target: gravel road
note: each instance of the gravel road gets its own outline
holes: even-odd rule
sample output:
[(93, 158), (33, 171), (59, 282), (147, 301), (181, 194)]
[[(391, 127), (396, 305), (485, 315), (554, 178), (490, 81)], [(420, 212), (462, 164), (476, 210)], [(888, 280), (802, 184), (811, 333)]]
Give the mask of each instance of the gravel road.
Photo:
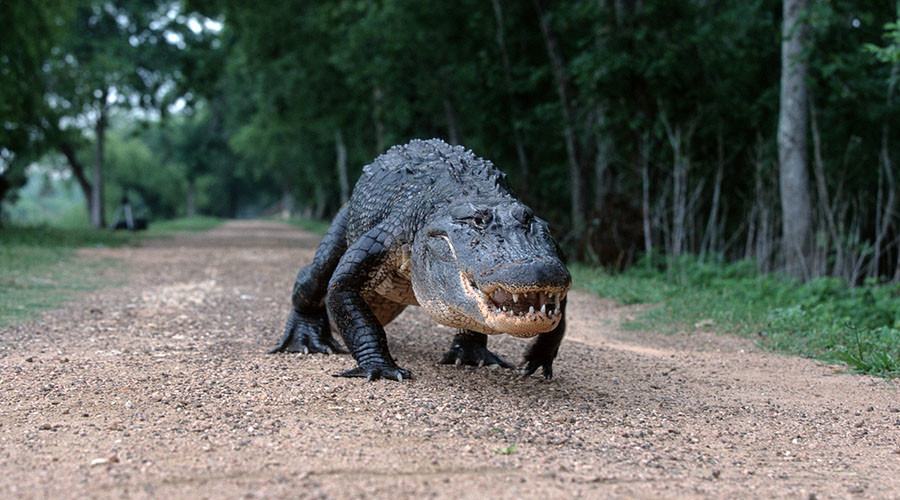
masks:
[[(29, 323), (0, 330), (0, 498), (418, 498), (858, 498), (900, 498), (900, 395), (897, 382), (840, 373), (835, 366), (762, 352), (747, 340), (701, 332), (668, 335), (622, 329), (619, 324), (637, 311), (576, 291), (570, 293), (569, 332), (555, 366), (555, 380), (520, 379), (510, 371), (435, 365), (454, 333), (412, 307), (387, 328), (393, 356), (418, 378), (403, 383), (334, 378), (330, 375), (354, 365), (347, 355), (265, 355), (280, 336), (296, 271), (311, 259), (319, 237), (275, 222), (233, 221), (206, 233), (146, 242), (138, 248), (82, 249), (85, 258), (123, 259), (130, 270), (125, 285), (84, 296)], [(509, 337), (491, 338), (491, 346), (506, 359), (519, 361), (525, 342)]]

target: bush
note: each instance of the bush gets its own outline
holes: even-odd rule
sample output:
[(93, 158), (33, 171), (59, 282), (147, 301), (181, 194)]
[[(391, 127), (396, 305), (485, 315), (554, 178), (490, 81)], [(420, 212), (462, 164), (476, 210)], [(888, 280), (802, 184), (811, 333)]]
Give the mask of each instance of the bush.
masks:
[(625, 303), (656, 303), (661, 304), (644, 312), (632, 323), (632, 327), (660, 329), (664, 331), (714, 324), (717, 330), (759, 336), (763, 347), (776, 351), (847, 364), (855, 371), (883, 376), (900, 376), (900, 286), (872, 283), (854, 289), (835, 279), (823, 278), (803, 284), (776, 274), (761, 275), (753, 262), (719, 263), (692, 256), (667, 261), (651, 256), (628, 270), (614, 275), (595, 268), (572, 266), (576, 285)]

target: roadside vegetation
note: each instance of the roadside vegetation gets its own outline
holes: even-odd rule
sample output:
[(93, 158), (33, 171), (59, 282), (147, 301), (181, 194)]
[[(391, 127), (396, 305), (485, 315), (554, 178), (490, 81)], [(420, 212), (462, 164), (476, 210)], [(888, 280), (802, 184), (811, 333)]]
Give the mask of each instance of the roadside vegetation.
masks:
[(312, 233), (322, 235), (326, 234), (330, 226), (331, 221), (313, 219), (311, 218), (293, 217), (286, 220), (290, 224), (301, 228)]
[(889, 377), (900, 375), (900, 285), (870, 282), (860, 287), (849, 287), (837, 278), (822, 278), (803, 283), (774, 273), (761, 274), (752, 260), (725, 264), (707, 261), (693, 256), (685, 256), (672, 263), (660, 258), (645, 259), (626, 271), (614, 274), (594, 267), (574, 266), (572, 270), (576, 285), (624, 304), (654, 304), (626, 326), (637, 329), (651, 329), (669, 333), (680, 330), (705, 329), (756, 337), (763, 349), (846, 364), (851, 371)]
[(87, 247), (110, 247), (135, 244), (141, 239), (167, 237), (182, 232), (193, 232), (209, 229), (221, 223), (222, 219), (210, 217), (191, 217), (152, 223), (147, 231), (136, 233), (92, 229), (84, 227), (20, 226), (0, 226), (0, 327), (26, 320), (41, 310), (57, 306), (78, 294), (118, 283), (124, 275), (123, 263), (114, 259), (87, 258), (77, 254), (76, 249)]

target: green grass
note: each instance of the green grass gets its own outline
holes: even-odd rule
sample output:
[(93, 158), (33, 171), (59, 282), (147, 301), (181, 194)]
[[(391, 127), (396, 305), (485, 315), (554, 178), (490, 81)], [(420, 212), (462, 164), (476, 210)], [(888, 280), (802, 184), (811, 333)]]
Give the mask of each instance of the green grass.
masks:
[(134, 235), (101, 230), (65, 229), (42, 227), (29, 228), (17, 227), (0, 227), (0, 327), (29, 319), (42, 309), (58, 306), (78, 293), (113, 284), (121, 272), (122, 262), (76, 257), (75, 250), (80, 247), (108, 247), (132, 243), (137, 240)]
[(79, 257), (74, 250), (83, 247), (110, 247), (135, 244), (142, 239), (171, 236), (178, 233), (206, 230), (221, 223), (222, 219), (206, 217), (193, 217), (152, 223), (148, 231), (135, 233), (84, 228), (36, 227), (22, 227), (12, 226), (0, 227), (0, 327), (27, 320), (43, 309), (56, 307), (79, 294), (115, 284), (121, 280), (125, 265), (122, 261)]
[(287, 219), (288, 223), (302, 228), (310, 232), (317, 234), (324, 235), (330, 226), (331, 221), (327, 221), (312, 219), (294, 217)]
[(576, 285), (627, 304), (642, 303), (654, 304), (626, 327), (659, 330), (666, 332), (703, 327), (758, 338), (761, 346), (774, 351), (847, 364), (852, 371), (883, 376), (900, 377), (900, 286), (871, 284), (853, 289), (834, 279), (820, 279), (802, 285), (778, 275), (760, 275), (751, 261), (726, 264), (702, 262), (695, 257), (684, 257), (668, 267), (657, 261), (643, 262), (622, 273), (613, 274), (594, 268), (573, 265), (573, 274)]
[(192, 217), (185, 217), (176, 219), (151, 222), (147, 230), (138, 234), (145, 238), (163, 237), (186, 232), (198, 232), (208, 230), (216, 227), (223, 223), (224, 219), (216, 217), (204, 216), (196, 216)]

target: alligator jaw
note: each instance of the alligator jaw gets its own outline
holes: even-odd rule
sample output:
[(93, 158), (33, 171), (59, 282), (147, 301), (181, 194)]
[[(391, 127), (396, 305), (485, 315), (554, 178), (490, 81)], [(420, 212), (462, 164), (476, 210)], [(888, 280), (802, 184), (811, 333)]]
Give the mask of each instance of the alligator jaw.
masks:
[(555, 329), (561, 318), (560, 304), (565, 298), (569, 287), (538, 287), (520, 288), (511, 290), (499, 285), (482, 288), (478, 286), (472, 277), (460, 273), (460, 277), (465, 293), (474, 299), (482, 315), (484, 324), (496, 333), (508, 333), (514, 336), (527, 338)]

